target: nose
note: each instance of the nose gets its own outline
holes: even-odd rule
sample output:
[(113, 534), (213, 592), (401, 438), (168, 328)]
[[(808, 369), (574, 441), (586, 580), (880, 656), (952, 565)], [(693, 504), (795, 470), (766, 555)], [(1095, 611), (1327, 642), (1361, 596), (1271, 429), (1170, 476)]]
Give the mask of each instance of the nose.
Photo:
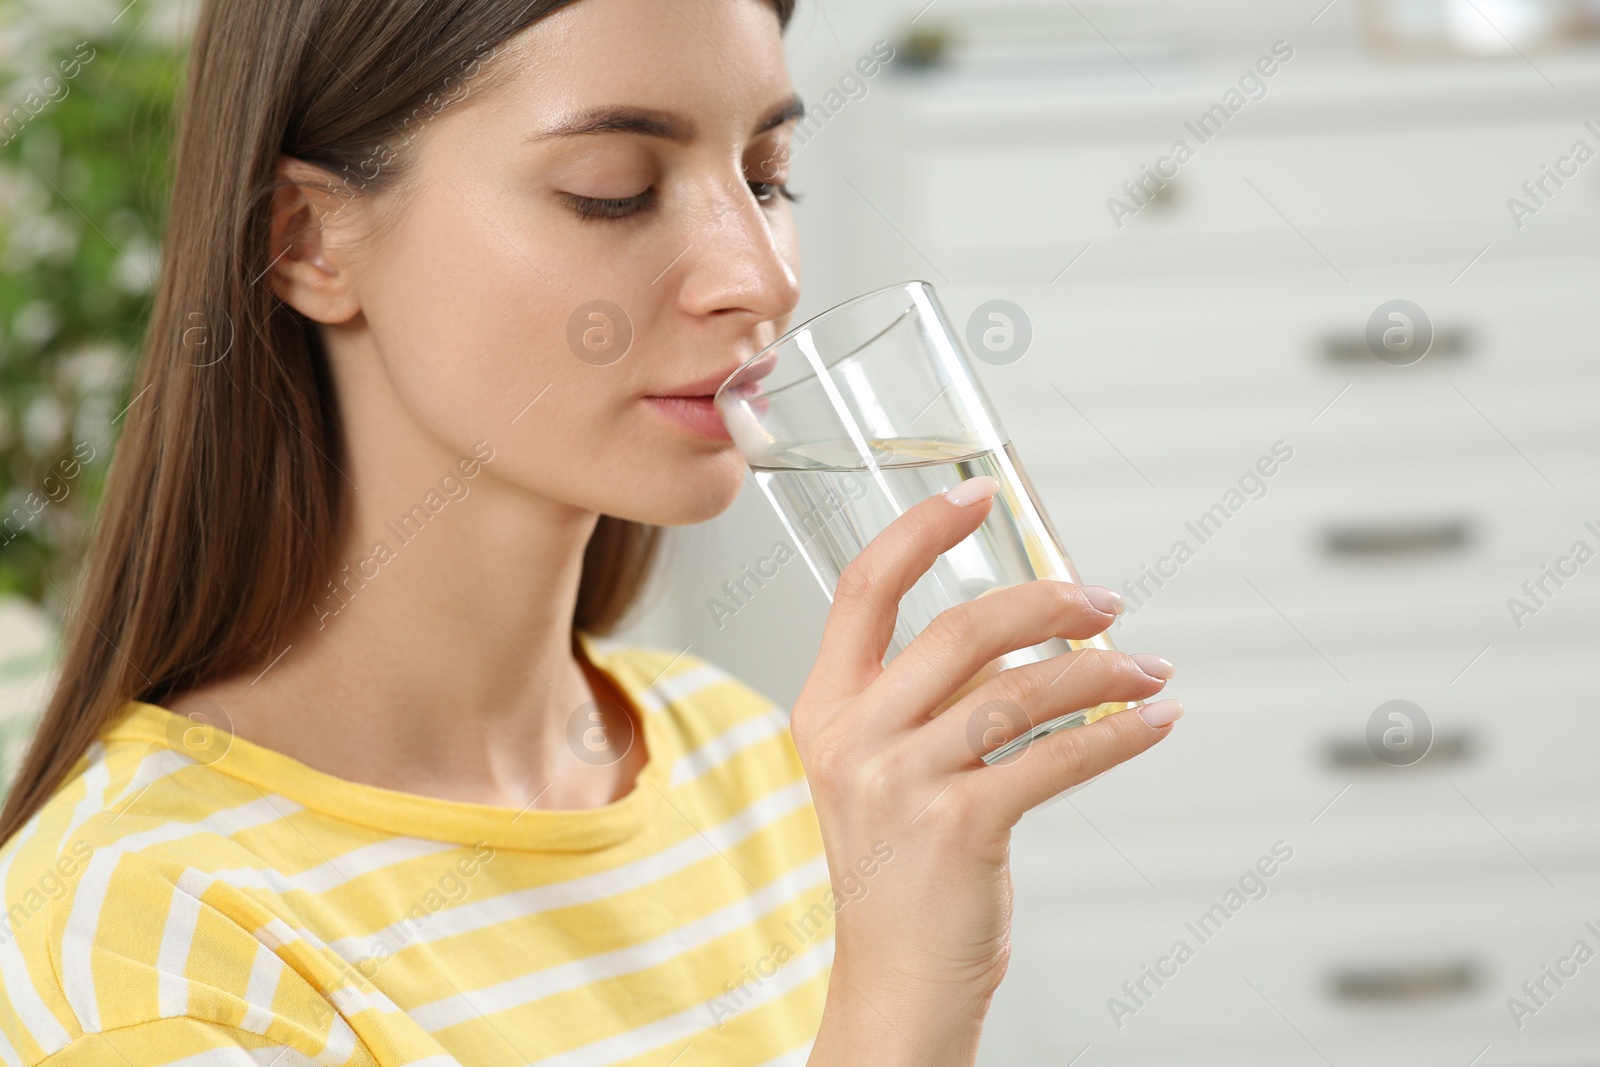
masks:
[(798, 254), (792, 227), (777, 211), (760, 203), (742, 176), (736, 180), (712, 184), (707, 191), (705, 215), (698, 215), (683, 237), (688, 248), (672, 273), (678, 274), (682, 306), (696, 315), (747, 319), (747, 326), (768, 321), (782, 322), (799, 304), (799, 281), (793, 260)]

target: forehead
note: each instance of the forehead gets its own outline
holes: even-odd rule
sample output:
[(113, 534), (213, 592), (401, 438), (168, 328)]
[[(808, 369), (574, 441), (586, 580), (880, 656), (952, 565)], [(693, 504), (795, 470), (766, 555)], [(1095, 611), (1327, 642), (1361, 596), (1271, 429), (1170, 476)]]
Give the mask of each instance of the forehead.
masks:
[(692, 120), (702, 135), (748, 134), (752, 119), (792, 93), (775, 10), (766, 0), (578, 0), (502, 43), (491, 64), (493, 86), (478, 103), (486, 118), (521, 119), (531, 134), (566, 117), (603, 105), (630, 105), (679, 112)]

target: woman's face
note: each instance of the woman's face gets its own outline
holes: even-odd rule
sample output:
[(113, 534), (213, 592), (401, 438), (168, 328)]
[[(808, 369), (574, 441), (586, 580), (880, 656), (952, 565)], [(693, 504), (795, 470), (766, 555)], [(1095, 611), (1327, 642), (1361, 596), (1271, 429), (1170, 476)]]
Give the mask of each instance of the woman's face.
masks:
[[(356, 432), (422, 434), (459, 457), (481, 440), (495, 447), (492, 475), (549, 498), (636, 521), (672, 525), (704, 521), (732, 504), (746, 468), (709, 409), (709, 395), (732, 370), (778, 336), (798, 300), (797, 240), (784, 190), (794, 102), (773, 7), (763, 0), (580, 0), (503, 43), (484, 67), (511, 64), (510, 78), (480, 91), (469, 82), (465, 100), (429, 118), (409, 146), (416, 154), (392, 219), (360, 248), (350, 286), (361, 313), (344, 326), (365, 328), (401, 415), (355, 417)], [(696, 393), (702, 399), (672, 402), (662, 395)], [(344, 396), (346, 412), (363, 398)]]

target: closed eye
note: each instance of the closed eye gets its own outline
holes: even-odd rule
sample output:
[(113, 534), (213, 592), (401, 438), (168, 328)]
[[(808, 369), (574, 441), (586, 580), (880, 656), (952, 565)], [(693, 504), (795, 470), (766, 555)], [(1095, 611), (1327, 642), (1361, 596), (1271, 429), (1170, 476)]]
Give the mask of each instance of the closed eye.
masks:
[(619, 219), (638, 214), (651, 208), (655, 204), (656, 192), (653, 186), (634, 196), (622, 198), (592, 198), (569, 193), (562, 194), (577, 215), (585, 219)]
[(791, 202), (798, 202), (802, 195), (792, 192), (786, 183), (779, 183), (760, 181), (750, 181), (749, 185), (757, 200), (763, 204), (772, 202), (779, 196)]

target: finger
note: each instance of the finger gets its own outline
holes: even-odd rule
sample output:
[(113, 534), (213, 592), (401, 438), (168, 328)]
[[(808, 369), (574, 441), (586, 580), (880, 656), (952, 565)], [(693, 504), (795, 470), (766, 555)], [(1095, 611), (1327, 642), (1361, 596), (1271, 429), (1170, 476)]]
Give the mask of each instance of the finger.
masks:
[[(941, 772), (975, 768), (983, 763), (983, 756), (1043, 723), (1085, 709), (1092, 709), (1104, 704), (1145, 699), (1164, 688), (1167, 679), (1146, 672), (1141, 665), (1170, 674), (1170, 665), (1160, 657), (1143, 654), (1136, 657), (1119, 651), (1086, 648), (1002, 671), (931, 723), (916, 732), (920, 764)], [(1006, 762), (1020, 762), (1032, 757), (1032, 744)], [(1086, 728), (1070, 727), (1065, 732)]]
[(978, 476), (917, 503), (883, 529), (843, 569), (827, 616), (815, 668), (806, 685), (823, 700), (845, 699), (861, 692), (884, 669), (882, 663), (896, 624), (900, 600), (941, 554), (971, 534), (986, 518), (1000, 482), (989, 476)]
[(900, 730), (930, 718), (929, 708), (953, 708), (957, 695), (974, 690), (982, 677), (996, 675), (1003, 667), (993, 662), (1006, 653), (1035, 645), (1052, 637), (1086, 640), (1107, 629), (1122, 607), (1122, 598), (1111, 590), (1048, 579), (1041, 579), (999, 589), (941, 612), (867, 689), (883, 694), (873, 718), (887, 729)]
[(1029, 810), (1069, 788), (1079, 785), (1148, 749), (1168, 735), (1173, 730), (1170, 719), (1165, 726), (1152, 727), (1141, 714), (1148, 708), (1156, 722), (1165, 718), (1163, 705), (1176, 705), (1177, 701), (1166, 701), (1114, 713), (1091, 724), (1057, 731), (1032, 741), (1019, 758), (970, 771), (970, 782), (987, 796), (1007, 825), (1013, 825)]

